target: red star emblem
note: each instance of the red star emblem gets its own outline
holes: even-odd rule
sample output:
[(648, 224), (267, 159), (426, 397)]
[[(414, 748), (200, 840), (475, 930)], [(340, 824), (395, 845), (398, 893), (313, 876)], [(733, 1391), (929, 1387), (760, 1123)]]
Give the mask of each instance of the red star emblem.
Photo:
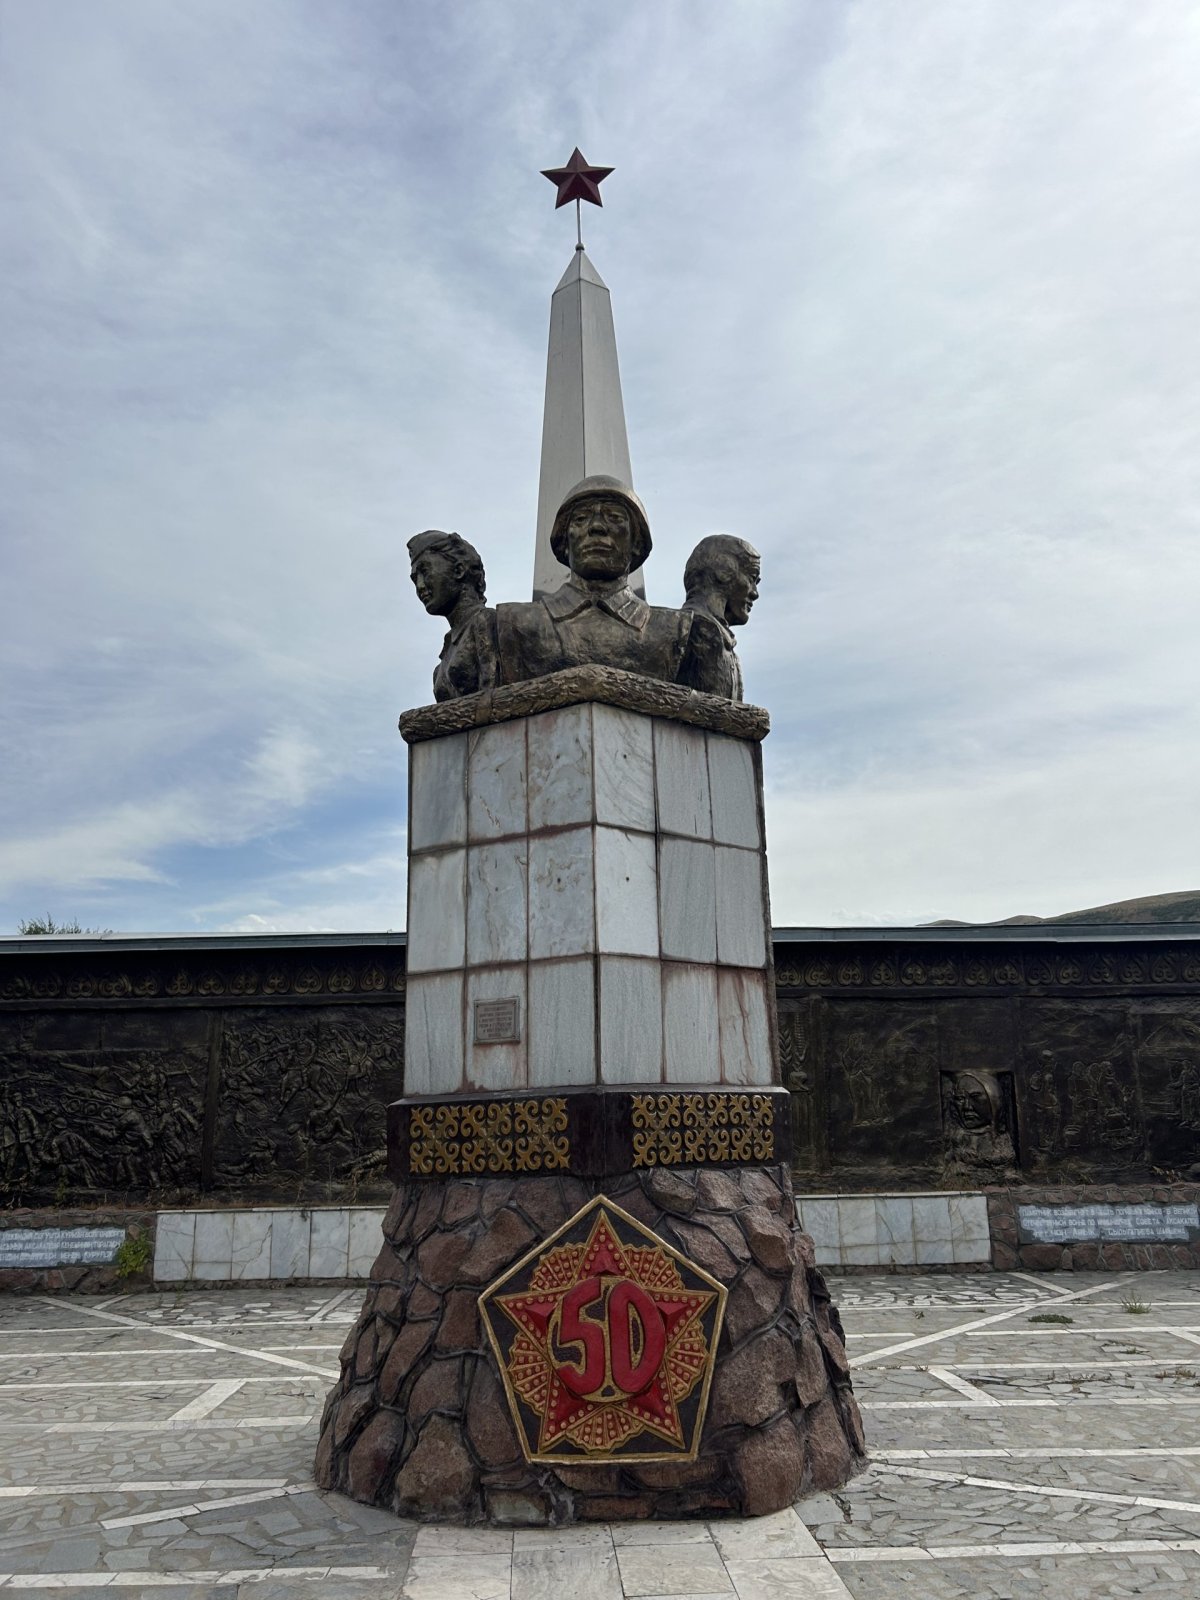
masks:
[[(697, 1446), (726, 1290), (610, 1202), (597, 1199), (545, 1244), (535, 1259), (528, 1257), (482, 1296), (480, 1301), (530, 1459), (651, 1459), (692, 1453)], [(513, 1292), (496, 1292), (511, 1282)]]
[(566, 166), (556, 169), (543, 169), (543, 175), (557, 185), (556, 209), (574, 200), (585, 200), (598, 206), (603, 204), (599, 189), (599, 183), (615, 169), (608, 167), (590, 166), (576, 146)]

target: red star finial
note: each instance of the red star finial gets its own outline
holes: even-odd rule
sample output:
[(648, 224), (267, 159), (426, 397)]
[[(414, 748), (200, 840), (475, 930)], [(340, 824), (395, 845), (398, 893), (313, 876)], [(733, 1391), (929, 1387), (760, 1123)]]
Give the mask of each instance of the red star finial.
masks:
[(543, 169), (543, 175), (557, 186), (556, 209), (571, 201), (585, 200), (598, 206), (603, 204), (599, 189), (599, 183), (615, 169), (608, 167), (590, 166), (576, 146), (566, 166), (556, 169)]

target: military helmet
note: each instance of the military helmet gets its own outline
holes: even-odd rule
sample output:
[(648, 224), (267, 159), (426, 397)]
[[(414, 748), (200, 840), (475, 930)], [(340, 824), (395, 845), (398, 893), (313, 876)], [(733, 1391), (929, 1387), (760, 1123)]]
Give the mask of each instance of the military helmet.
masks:
[(630, 570), (635, 570), (643, 564), (652, 549), (652, 541), (646, 511), (638, 495), (618, 479), (609, 475), (597, 474), (585, 478), (575, 485), (564, 498), (556, 514), (550, 537), (551, 550), (558, 561), (568, 566), (567, 527), (571, 509), (581, 499), (601, 495), (612, 497), (622, 501), (630, 511), (633, 531)]

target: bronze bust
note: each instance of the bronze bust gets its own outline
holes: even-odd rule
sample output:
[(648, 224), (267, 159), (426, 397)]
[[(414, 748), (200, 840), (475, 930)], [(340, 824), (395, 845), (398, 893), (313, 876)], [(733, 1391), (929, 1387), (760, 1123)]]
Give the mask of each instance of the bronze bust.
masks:
[(700, 540), (689, 558), (684, 571), (685, 600), (684, 609), (705, 617), (713, 624), (702, 639), (697, 629), (692, 652), (697, 658), (707, 655), (703, 670), (704, 684), (694, 685), (737, 701), (743, 700), (743, 681), (732, 628), (746, 623), (757, 596), (762, 562), (758, 552), (746, 540), (728, 535), (712, 535)]
[(408, 540), (412, 581), (420, 600), (430, 614), (446, 617), (449, 626), (433, 678), (434, 697), (439, 703), (493, 686), (496, 681), (495, 612), (486, 606), (485, 567), (476, 549), (458, 534), (429, 529)]

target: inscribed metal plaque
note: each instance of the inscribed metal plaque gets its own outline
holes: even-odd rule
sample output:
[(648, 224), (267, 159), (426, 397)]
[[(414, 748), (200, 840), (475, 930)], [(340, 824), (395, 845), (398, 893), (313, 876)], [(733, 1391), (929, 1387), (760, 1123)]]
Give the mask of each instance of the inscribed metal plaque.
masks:
[(476, 1000), (474, 1004), (474, 1043), (481, 1044), (520, 1042), (520, 1000), (516, 995), (502, 998)]
[(1091, 1241), (1131, 1242), (1135, 1243), (1188, 1242), (1200, 1236), (1200, 1207), (1196, 1204), (1162, 1204), (1145, 1202), (1126, 1204), (1103, 1203), (1070, 1205), (1017, 1205), (1017, 1218), (1021, 1243), (1060, 1244)]
[(118, 1248), (125, 1239), (125, 1231), (121, 1227), (78, 1227), (37, 1229), (17, 1228), (0, 1230), (0, 1269), (15, 1270), (85, 1264), (111, 1264)]

